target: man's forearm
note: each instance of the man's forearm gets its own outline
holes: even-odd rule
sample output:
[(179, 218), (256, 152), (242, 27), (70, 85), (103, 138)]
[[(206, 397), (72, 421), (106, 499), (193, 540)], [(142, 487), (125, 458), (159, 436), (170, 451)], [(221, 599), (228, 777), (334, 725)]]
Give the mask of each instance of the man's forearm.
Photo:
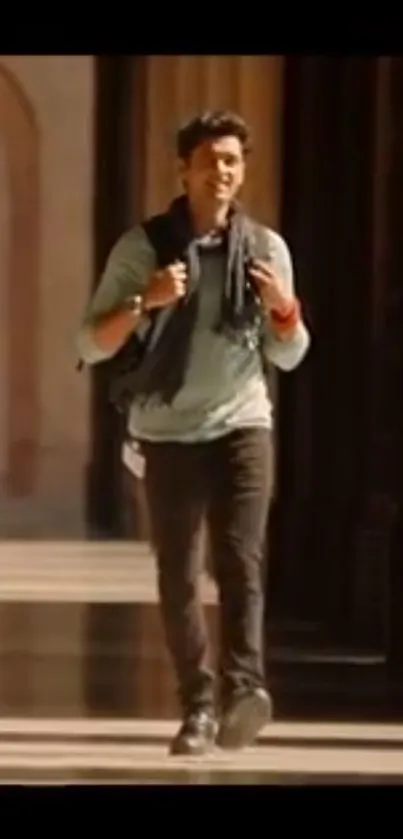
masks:
[(297, 332), (301, 321), (301, 314), (299, 301), (293, 296), (285, 300), (281, 307), (271, 307), (269, 303), (266, 303), (263, 308), (267, 323), (277, 341), (291, 341)]
[(140, 322), (143, 313), (143, 309), (132, 310), (127, 307), (122, 307), (100, 318), (89, 326), (89, 332), (93, 341), (99, 348), (103, 352), (110, 354), (117, 352), (124, 344), (131, 333), (135, 331)]
[(310, 335), (302, 319), (298, 323), (291, 333), (283, 333), (280, 338), (271, 328), (271, 338), (266, 346), (266, 353), (268, 361), (283, 371), (289, 371), (294, 369), (301, 363), (309, 348), (310, 344)]
[(79, 356), (87, 364), (95, 364), (114, 356), (140, 324), (144, 310), (143, 306), (134, 307), (123, 305), (108, 314), (88, 320), (80, 329), (76, 340), (76, 345)]
[(306, 354), (310, 344), (310, 337), (301, 315), (299, 301), (293, 297), (283, 309), (271, 310), (267, 307), (265, 311), (269, 328), (271, 339), (266, 347), (267, 359), (280, 369), (285, 371), (294, 369), (299, 365)]

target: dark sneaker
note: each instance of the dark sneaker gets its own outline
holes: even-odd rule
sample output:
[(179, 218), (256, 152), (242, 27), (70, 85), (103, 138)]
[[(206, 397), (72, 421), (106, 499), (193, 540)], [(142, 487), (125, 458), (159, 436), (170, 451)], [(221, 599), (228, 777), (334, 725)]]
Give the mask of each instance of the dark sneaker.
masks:
[(232, 698), (224, 711), (216, 741), (218, 746), (224, 749), (240, 749), (252, 744), (257, 737), (260, 731), (270, 720), (272, 716), (272, 703), (269, 695), (262, 687), (238, 694)]
[(201, 710), (191, 713), (186, 717), (177, 734), (172, 742), (170, 750), (171, 755), (203, 755), (214, 747), (218, 725), (212, 712), (207, 710)]

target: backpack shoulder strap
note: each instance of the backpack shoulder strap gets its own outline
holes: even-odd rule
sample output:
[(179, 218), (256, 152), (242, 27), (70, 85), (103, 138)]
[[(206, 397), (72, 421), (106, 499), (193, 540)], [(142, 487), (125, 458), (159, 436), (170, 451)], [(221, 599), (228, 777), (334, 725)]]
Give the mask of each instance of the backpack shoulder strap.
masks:
[[(161, 268), (168, 264), (171, 260), (172, 250), (172, 237), (168, 217), (166, 213), (161, 213), (150, 217), (141, 223), (141, 225), (148, 239), (156, 254), (158, 267)], [(82, 359), (78, 359), (75, 366), (76, 371), (81, 372), (86, 366)]]
[(171, 225), (169, 217), (167, 213), (162, 213), (153, 216), (142, 222), (143, 229), (148, 239), (156, 254), (157, 262), (159, 268), (165, 267), (176, 257), (175, 244), (173, 241)]

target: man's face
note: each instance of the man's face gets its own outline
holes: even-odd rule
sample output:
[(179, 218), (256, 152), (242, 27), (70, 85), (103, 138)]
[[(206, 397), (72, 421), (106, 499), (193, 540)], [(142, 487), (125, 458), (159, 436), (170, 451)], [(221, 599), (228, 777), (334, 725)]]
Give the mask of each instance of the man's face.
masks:
[(244, 181), (245, 169), (244, 153), (239, 138), (232, 136), (227, 136), (203, 141), (192, 153), (189, 159), (183, 163), (181, 173), (184, 180), (189, 198), (197, 204), (217, 206), (229, 204), (237, 194)]

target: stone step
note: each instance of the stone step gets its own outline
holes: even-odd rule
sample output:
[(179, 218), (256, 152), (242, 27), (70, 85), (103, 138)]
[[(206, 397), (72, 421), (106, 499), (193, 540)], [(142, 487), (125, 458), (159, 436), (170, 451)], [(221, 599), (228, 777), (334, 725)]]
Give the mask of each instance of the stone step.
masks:
[[(32, 542), (9, 541), (0, 543), (0, 602), (72, 602), (111, 603), (128, 602), (157, 603), (156, 573), (154, 554), (148, 543), (134, 542)], [(201, 571), (200, 580), (202, 601), (206, 603), (215, 603), (217, 599), (216, 587), (211, 579)]]
[[(217, 749), (210, 755), (199, 758), (169, 757), (167, 744), (178, 723), (153, 720), (139, 721), (84, 720), (69, 723), (62, 720), (4, 720), (0, 721), (0, 780), (52, 783), (58, 782), (89, 783), (239, 784), (396, 784), (403, 784), (403, 732), (400, 726), (384, 726), (277, 724), (267, 727), (257, 745), (238, 753), (226, 753)], [(306, 745), (308, 736), (312, 745)]]
[[(165, 720), (161, 719), (105, 718), (94, 719), (38, 718), (28, 718), (9, 717), (0, 719), (0, 744), (9, 739), (43, 740), (92, 741), (129, 742), (135, 744), (168, 744), (179, 724), (179, 719)], [(373, 748), (399, 750), (403, 756), (403, 724), (396, 724), (329, 722), (306, 722), (302, 721), (288, 722), (274, 721), (265, 726), (258, 738), (257, 746), (262, 747), (282, 745)]]

